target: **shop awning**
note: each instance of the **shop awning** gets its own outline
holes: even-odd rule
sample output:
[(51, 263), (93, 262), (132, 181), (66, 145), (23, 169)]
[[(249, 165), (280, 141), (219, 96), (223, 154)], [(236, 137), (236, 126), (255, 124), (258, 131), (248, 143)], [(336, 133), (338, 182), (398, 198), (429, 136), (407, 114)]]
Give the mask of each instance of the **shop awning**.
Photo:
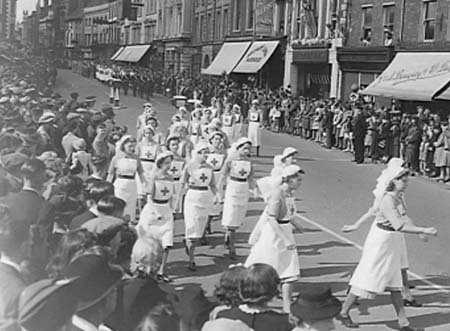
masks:
[(450, 100), (450, 92), (447, 91), (450, 80), (450, 53), (446, 52), (401, 52), (396, 55), (394, 59), (381, 75), (374, 80), (367, 88), (359, 93), (366, 95), (379, 96), (403, 100), (428, 101), (442, 98), (445, 94)]
[(115, 61), (128, 62), (132, 62), (134, 63), (139, 62), (149, 49), (150, 49), (151, 45), (133, 45), (131, 46), (125, 46), (125, 47), (121, 53), (114, 59)]
[(123, 46), (119, 48), (110, 59), (111, 60), (115, 60), (124, 49), (125, 47)]
[(279, 41), (255, 41), (251, 46), (233, 71), (235, 73), (245, 73), (249, 74), (258, 72), (270, 58), (276, 49), (279, 44)]
[(202, 74), (211, 75), (221, 75), (224, 73), (228, 74), (232, 72), (250, 46), (251, 42), (228, 42), (224, 43), (218, 54), (208, 68), (202, 71)]

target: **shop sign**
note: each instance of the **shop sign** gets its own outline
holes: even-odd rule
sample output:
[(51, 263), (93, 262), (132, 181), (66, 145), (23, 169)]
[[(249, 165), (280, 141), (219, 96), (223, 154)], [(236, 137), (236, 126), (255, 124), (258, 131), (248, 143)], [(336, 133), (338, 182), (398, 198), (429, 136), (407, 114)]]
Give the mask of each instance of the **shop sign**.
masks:
[(293, 51), (293, 62), (296, 63), (328, 63), (328, 49), (298, 49)]
[(265, 59), (269, 51), (266, 45), (263, 44), (249, 52), (247, 56), (246, 57), (246, 62), (254, 63), (258, 63)]
[(274, 11), (275, 1), (271, 0), (256, 0), (256, 35), (272, 35), (273, 28), (274, 24)]
[(450, 73), (450, 59), (448, 60), (442, 60), (441, 62), (433, 63), (427, 66), (418, 69), (414, 67), (404, 67), (391, 71), (387, 72), (379, 77), (380, 81), (388, 82), (392, 82), (392, 84), (396, 84), (408, 81), (415, 80), (425, 79), (446, 75)]

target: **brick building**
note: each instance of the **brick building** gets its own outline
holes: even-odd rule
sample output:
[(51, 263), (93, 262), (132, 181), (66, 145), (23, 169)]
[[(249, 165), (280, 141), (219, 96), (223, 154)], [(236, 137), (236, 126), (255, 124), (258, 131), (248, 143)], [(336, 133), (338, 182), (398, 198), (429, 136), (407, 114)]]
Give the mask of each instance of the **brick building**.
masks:
[(10, 40), (14, 38), (15, 30), (16, 17), (17, 5), (17, 0), (2, 0), (0, 3), (0, 40)]

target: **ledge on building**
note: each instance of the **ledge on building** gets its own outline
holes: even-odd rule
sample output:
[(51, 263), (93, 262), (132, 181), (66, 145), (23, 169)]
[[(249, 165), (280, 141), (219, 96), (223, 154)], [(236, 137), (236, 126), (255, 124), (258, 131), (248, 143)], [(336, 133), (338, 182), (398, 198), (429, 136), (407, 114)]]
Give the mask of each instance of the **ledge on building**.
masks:
[(450, 41), (443, 40), (441, 41), (411, 41), (405, 40), (407, 41), (399, 41), (397, 44), (397, 49), (400, 51), (419, 51), (417, 52), (424, 51), (446, 52), (450, 51)]

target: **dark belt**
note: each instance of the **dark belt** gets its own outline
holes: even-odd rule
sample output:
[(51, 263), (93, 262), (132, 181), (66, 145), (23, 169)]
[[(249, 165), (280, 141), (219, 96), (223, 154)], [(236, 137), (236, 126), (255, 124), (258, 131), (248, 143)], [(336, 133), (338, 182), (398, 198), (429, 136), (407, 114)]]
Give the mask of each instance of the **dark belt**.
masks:
[(189, 186), (189, 189), (194, 190), (203, 191), (207, 191), (208, 189), (208, 187), (206, 186), (195, 186), (191, 185), (193, 186)]
[(230, 179), (234, 181), (241, 182), (247, 182), (247, 179), (238, 178), (236, 177), (230, 176)]
[(135, 176), (127, 175), (118, 175), (118, 178), (123, 179), (135, 179)]
[(227, 127), (232, 127), (232, 125), (227, 125), (225, 124), (222, 126)]
[(141, 158), (140, 160), (144, 162), (150, 162), (154, 163), (156, 161), (153, 159), (149, 159)]
[(288, 224), (291, 222), (288, 220), (277, 220), (277, 223), (280, 224)]
[(377, 224), (376, 223), (377, 227), (383, 230), (393, 232), (397, 231), (393, 228), (393, 227), (378, 223)]
[(182, 178), (180, 177), (174, 177), (173, 179), (174, 181), (178, 181)]
[(157, 204), (165, 204), (169, 202), (169, 200), (162, 200), (156, 199), (152, 199), (153, 202)]

